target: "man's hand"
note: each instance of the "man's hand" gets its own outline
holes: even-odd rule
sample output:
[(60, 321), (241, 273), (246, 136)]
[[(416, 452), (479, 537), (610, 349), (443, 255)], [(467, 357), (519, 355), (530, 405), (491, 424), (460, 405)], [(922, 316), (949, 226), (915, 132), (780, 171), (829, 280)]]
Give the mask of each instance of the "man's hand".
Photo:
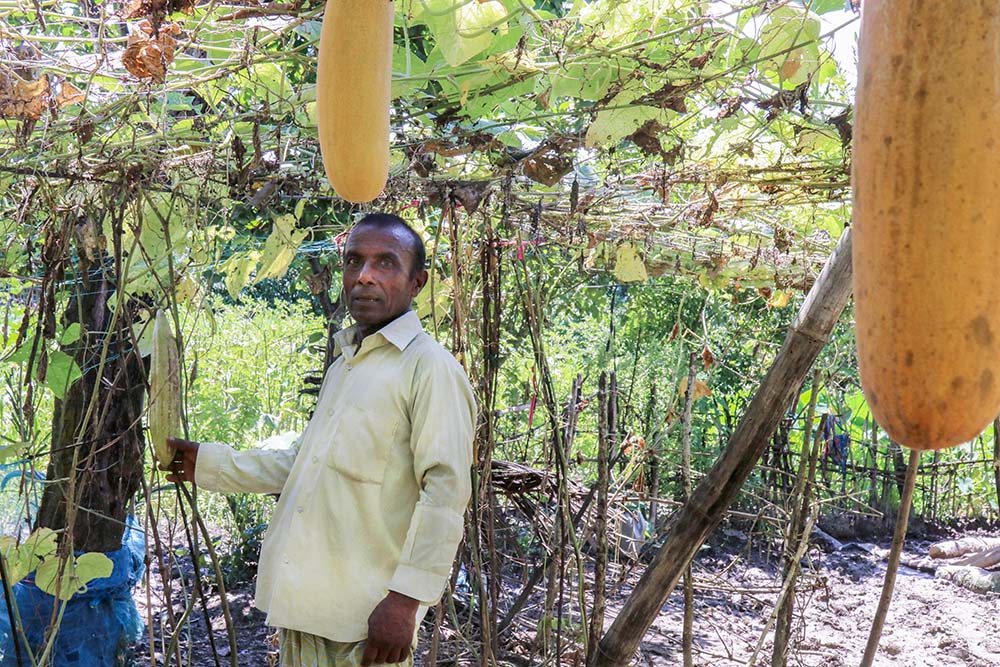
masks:
[(419, 601), (391, 590), (370, 614), (368, 621), (368, 637), (361, 663), (363, 667), (373, 664), (402, 662), (409, 656), (416, 626), (416, 615), (419, 605)]
[(166, 480), (173, 482), (194, 482), (197, 457), (200, 443), (179, 438), (167, 437), (167, 444), (176, 449), (174, 458), (170, 465)]

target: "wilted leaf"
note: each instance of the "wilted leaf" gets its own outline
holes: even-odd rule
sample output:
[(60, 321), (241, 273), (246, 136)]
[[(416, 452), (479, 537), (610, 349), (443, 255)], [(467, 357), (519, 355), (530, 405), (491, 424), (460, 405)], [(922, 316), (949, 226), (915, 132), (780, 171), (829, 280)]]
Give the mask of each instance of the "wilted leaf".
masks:
[(770, 308), (785, 308), (789, 303), (790, 298), (788, 293), (782, 290), (774, 290), (766, 305)]
[(615, 277), (621, 282), (641, 282), (648, 279), (648, 274), (644, 262), (632, 244), (624, 244), (618, 248), (616, 256), (615, 267)]
[(193, 14), (196, 4), (196, 0), (125, 0), (118, 15), (124, 20), (130, 20), (160, 14), (168, 15), (172, 13), (179, 12), (187, 14)]
[(175, 35), (180, 34), (180, 28), (175, 23), (162, 23), (155, 35), (152, 27), (149, 21), (144, 20), (133, 29), (129, 36), (127, 46), (122, 56), (122, 63), (131, 74), (141, 79), (150, 79), (161, 84), (165, 80), (167, 67), (173, 61), (176, 44)]
[(710, 369), (714, 364), (715, 360), (714, 356), (710, 350), (707, 345), (703, 349), (702, 353), (703, 367), (706, 370)]
[(36, 120), (40, 119), (47, 107), (47, 102), (50, 92), (49, 78), (46, 74), (35, 80), (25, 81), (14, 73), (0, 68), (0, 118), (28, 120)]
[[(693, 392), (693, 401), (697, 401), (701, 398), (712, 396), (712, 392), (709, 386), (703, 381), (696, 379)], [(688, 382), (687, 378), (683, 377), (679, 385), (678, 391), (681, 396), (685, 396), (687, 392)]]
[(534, 181), (550, 187), (556, 184), (573, 169), (573, 158), (564, 153), (563, 143), (557, 140), (546, 142), (522, 161), (524, 175)]
[(82, 102), (87, 95), (68, 81), (63, 81), (56, 99), (57, 105), (61, 108), (74, 104)]

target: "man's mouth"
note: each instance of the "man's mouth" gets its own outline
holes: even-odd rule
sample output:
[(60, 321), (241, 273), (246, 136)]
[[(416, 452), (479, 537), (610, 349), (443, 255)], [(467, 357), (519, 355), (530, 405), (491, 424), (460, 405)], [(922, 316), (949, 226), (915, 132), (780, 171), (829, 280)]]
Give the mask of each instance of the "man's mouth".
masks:
[(370, 304), (377, 303), (381, 300), (376, 297), (356, 296), (353, 299), (355, 303), (368, 303)]

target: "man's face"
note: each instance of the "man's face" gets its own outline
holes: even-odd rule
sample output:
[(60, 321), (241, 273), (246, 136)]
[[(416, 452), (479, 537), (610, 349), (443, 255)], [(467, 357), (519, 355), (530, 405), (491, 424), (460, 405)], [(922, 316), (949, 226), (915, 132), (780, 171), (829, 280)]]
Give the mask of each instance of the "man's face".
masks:
[(367, 335), (407, 311), (414, 297), (420, 292), (427, 279), (427, 270), (413, 271), (414, 256), (406, 230), (393, 227), (383, 229), (367, 226), (363, 226), (352, 231), (347, 240), (344, 253), (343, 287), (348, 310), (355, 321), (360, 325)]

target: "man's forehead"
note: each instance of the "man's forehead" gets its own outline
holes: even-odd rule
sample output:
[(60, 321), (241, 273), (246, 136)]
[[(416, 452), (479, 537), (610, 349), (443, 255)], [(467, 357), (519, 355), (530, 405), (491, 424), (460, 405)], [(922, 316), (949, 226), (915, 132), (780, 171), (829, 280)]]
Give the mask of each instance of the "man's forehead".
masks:
[(345, 252), (362, 250), (365, 245), (371, 244), (378, 246), (378, 250), (393, 251), (400, 251), (412, 254), (413, 250), (406, 231), (398, 227), (386, 227), (382, 228), (365, 225), (353, 229), (348, 236), (345, 246)]

